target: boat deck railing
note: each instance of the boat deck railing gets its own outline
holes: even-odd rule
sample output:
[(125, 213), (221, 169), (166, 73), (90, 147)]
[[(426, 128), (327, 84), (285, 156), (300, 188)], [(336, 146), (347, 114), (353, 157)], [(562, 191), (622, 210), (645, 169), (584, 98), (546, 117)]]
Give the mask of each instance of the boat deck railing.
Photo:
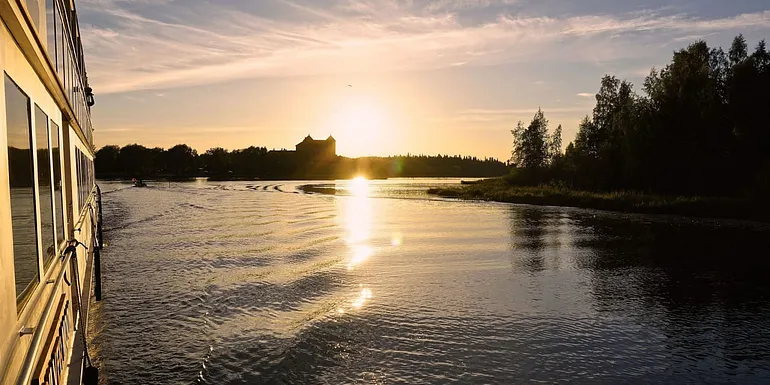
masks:
[[(20, 338), (26, 335), (32, 335), (32, 339), (25, 355), (24, 360), (15, 384), (20, 385), (29, 385), (33, 379), (35, 370), (42, 356), (43, 345), (45, 337), (50, 332), (49, 324), (56, 304), (62, 293), (67, 288), (62, 288), (62, 282), (69, 287), (74, 285), (77, 292), (78, 299), (75, 304), (78, 320), (75, 324), (76, 338), (78, 332), (82, 336), (85, 331), (85, 321), (81, 313), (82, 301), (89, 301), (90, 288), (84, 294), (79, 283), (78, 249), (82, 248), (82, 254), (87, 260), (88, 256), (88, 246), (72, 238), (68, 243), (57, 262), (60, 268), (54, 280), (50, 278), (44, 283), (51, 289), (41, 315), (35, 327), (22, 327), (12, 344), (17, 344)], [(85, 207), (90, 207), (89, 212), (96, 206), (97, 214), (89, 216), (83, 211), (75, 227), (77, 232), (84, 226), (87, 218), (91, 219), (92, 230), (90, 244), (94, 253), (94, 263), (100, 263), (98, 254), (103, 242), (101, 235), (101, 190), (95, 185)], [(97, 288), (98, 294), (97, 300), (101, 300), (101, 288)], [(70, 368), (70, 370), (78, 370), (83, 368)], [(97, 284), (101, 284), (101, 280), (97, 278)], [(90, 284), (91, 280), (85, 279)]]
[[(20, 374), (16, 383), (18, 385), (28, 385), (31, 381), (34, 367), (38, 361), (41, 345), (44, 335), (48, 333), (48, 329), (45, 327), (50, 317), (58, 296), (56, 294), (60, 291), (55, 288), (59, 288), (68, 270), (67, 266), (71, 266), (71, 261), (77, 250), (72, 250), (68, 247), (61, 260), (62, 268), (54, 282), (48, 281), (53, 284), (53, 289), (45, 306), (44, 311), (37, 325), (34, 329), (34, 332), (30, 347), (24, 361)], [(26, 334), (24, 329), (20, 332), (20, 336)]]

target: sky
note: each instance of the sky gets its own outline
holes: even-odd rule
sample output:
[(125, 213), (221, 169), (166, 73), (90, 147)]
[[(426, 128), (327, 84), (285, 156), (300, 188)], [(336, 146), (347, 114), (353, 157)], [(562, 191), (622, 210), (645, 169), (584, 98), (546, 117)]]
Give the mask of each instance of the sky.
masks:
[(592, 110), (601, 77), (608, 73), (635, 83), (637, 90), (652, 67), (665, 67), (674, 52), (699, 39), (727, 48), (735, 35), (743, 33), (751, 47), (770, 34), (770, 2), (764, 0), (224, 0), (79, 0), (77, 4), (89, 78), (97, 99), (92, 110), (96, 145), (136, 143), (167, 148), (183, 142), (202, 152), (213, 147), (236, 149), (251, 146), (291, 149), (308, 134), (321, 139), (333, 134), (338, 142), (338, 153), (346, 156), (412, 154), (458, 154), (508, 159), (511, 147), (511, 130), (519, 120), (529, 123), (538, 108), (542, 108), (552, 129), (561, 123), (565, 145), (574, 139), (579, 121)]

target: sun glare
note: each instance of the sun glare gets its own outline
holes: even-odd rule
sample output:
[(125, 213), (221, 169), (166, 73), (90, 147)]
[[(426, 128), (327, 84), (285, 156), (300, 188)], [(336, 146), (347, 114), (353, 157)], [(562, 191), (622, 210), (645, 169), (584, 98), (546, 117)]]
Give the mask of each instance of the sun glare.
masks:
[(344, 121), (341, 125), (344, 133), (343, 140), (349, 140), (354, 146), (360, 146), (362, 150), (370, 150), (377, 145), (381, 138), (383, 127), (383, 115), (375, 106), (363, 104), (353, 104), (347, 112)]
[(389, 118), (385, 111), (385, 107), (373, 97), (354, 96), (340, 102), (332, 116), (332, 128), (345, 152), (355, 156), (359, 156), (378, 151), (383, 145), (386, 135)]
[(354, 196), (361, 197), (367, 197), (369, 192), (369, 184), (368, 180), (363, 177), (359, 176), (351, 180), (350, 185), (351, 192)]

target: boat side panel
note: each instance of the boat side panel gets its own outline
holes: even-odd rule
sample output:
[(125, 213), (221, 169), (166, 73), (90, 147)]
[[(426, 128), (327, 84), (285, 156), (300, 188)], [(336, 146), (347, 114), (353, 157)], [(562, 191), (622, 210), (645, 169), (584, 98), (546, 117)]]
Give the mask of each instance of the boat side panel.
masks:
[[(5, 347), (9, 345), (12, 337), (7, 331), (11, 330), (16, 324), (16, 301), (15, 296), (9, 293), (15, 293), (15, 279), (13, 254), (12, 231), (11, 226), (0, 226), (0, 334), (0, 346)], [(5, 92), (4, 87), (0, 87), (0, 223), (10, 223), (11, 219), (10, 204), (10, 185), (9, 181), (7, 141), (5, 111)], [(0, 363), (7, 362), (6, 358), (10, 351), (5, 348), (0, 348)], [(0, 33), (0, 41), (5, 41), (8, 36), (3, 23)], [(0, 49), (0, 68), (2, 68), (5, 60), (3, 52)], [(0, 367), (0, 373), (4, 369)]]
[[(55, 288), (45, 282), (64, 268), (60, 263), (53, 263), (40, 275), (41, 282), (21, 312), (17, 315), (14, 279), (14, 264), (12, 230), (7, 224), (11, 223), (9, 182), (8, 178), (6, 121), (5, 116), (5, 94), (4, 87), (0, 87), (0, 220), (4, 225), (0, 227), (0, 345), (0, 384), (13, 380), (20, 370), (32, 339), (31, 335), (19, 336), (19, 331), (24, 327), (36, 328), (49, 297), (57, 293), (66, 293), (70, 301), (70, 293), (61, 286)], [(76, 143), (86, 149), (70, 126), (62, 121), (61, 111), (15, 41), (4, 21), (0, 21), (0, 77), (6, 73), (28, 95), (32, 102), (40, 107), (62, 130), (62, 141), (66, 144)], [(78, 238), (89, 242), (91, 235), (90, 227), (85, 227)], [(74, 175), (63, 172), (65, 186), (76, 182)], [(79, 258), (80, 276), (83, 280), (86, 258)], [(71, 235), (71, 218), (77, 218), (70, 210), (65, 217), (70, 219), (66, 228)], [(59, 321), (52, 318), (45, 325), (50, 327)], [(66, 201), (71, 202), (72, 195), (67, 193)], [(81, 247), (78, 254), (86, 256)], [(72, 163), (63, 161), (63, 166)], [(69, 191), (77, 190), (73, 186)], [(41, 260), (38, 265), (43, 266)]]

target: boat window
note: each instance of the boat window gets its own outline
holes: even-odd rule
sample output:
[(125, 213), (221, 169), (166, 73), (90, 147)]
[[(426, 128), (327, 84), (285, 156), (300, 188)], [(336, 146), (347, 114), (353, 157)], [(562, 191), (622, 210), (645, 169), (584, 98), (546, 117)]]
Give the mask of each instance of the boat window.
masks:
[(78, 210), (82, 206), (83, 202), (81, 191), (82, 187), (81, 173), (81, 153), (79, 149), (75, 146), (75, 154), (74, 161), (76, 169), (76, 187)]
[(65, 94), (69, 101), (70, 98), (70, 92), (69, 92), (71, 80), (71, 72), (69, 56), (68, 43), (65, 38), (64, 45), (64, 49), (62, 53), (63, 55), (63, 71), (64, 73), (62, 77), (63, 78), (63, 82)]
[[(71, 49), (68, 50), (69, 70), (69, 78), (70, 80), (67, 87), (69, 100), (71, 106), (74, 106), (75, 97), (74, 98), (75, 93), (76, 79), (76, 70), (74, 58), (74, 54)], [(74, 113), (74, 107), (72, 109)]]
[(64, 241), (65, 237), (64, 214), (63, 191), (61, 161), (60, 127), (52, 121), (50, 121), (51, 141), (52, 153), (54, 202), (54, 207), (56, 219), (56, 244), (59, 245)]
[(45, 10), (46, 24), (46, 33), (47, 51), (52, 63), (56, 66), (57, 62), (56, 45), (57, 47), (57, 30), (56, 21), (58, 17), (55, 12), (54, 0), (46, 0)]
[(51, 162), (48, 127), (48, 117), (39, 106), (35, 105), (35, 127), (38, 185), (38, 189), (40, 212), (41, 236), (44, 264), (47, 265), (56, 254), (54, 218), (53, 213), (53, 202), (51, 168)]
[(64, 29), (64, 24), (62, 20), (61, 15), (57, 6), (57, 12), (55, 12), (58, 17), (54, 20), (57, 25), (57, 54), (58, 70), (59, 76), (63, 86), (66, 80), (65, 53), (67, 45), (66, 38), (67, 35)]
[(93, 187), (94, 182), (93, 177), (93, 163), (77, 146), (75, 149), (75, 154), (77, 182), (77, 192), (80, 210), (82, 211)]
[(93, 173), (93, 161), (86, 156), (83, 152), (76, 148), (78, 185), (78, 190), (79, 202), (81, 210), (84, 208), (86, 200), (88, 199), (94, 184)]
[(92, 141), (92, 134), (90, 130), (89, 111), (86, 104), (85, 91), (87, 85), (82, 54), (82, 47), (76, 31), (76, 22), (72, 13), (71, 4), (68, 0), (45, 0), (45, 14), (47, 29), (47, 50), (64, 89), (66, 97), (70, 104), (74, 117), (90, 145)]
[(68, 46), (68, 50), (65, 50), (67, 74), (66, 73), (67, 79), (65, 83), (66, 87), (67, 97), (70, 102), (70, 105), (72, 105), (73, 97), (73, 83), (74, 79), (73, 72), (74, 74), (73, 64), (72, 53)]
[(80, 156), (81, 166), (81, 173), (80, 177), (81, 183), (81, 194), (82, 198), (81, 202), (81, 207), (83, 207), (88, 197), (87, 192), (87, 186), (86, 175), (87, 171), (86, 160), (85, 154), (81, 152)]
[(30, 112), (30, 100), (23, 92), (6, 74), (4, 78), (8, 155), (9, 184), (10, 188), (15, 280), (15, 284), (17, 299), (17, 308), (20, 309), (39, 281), (39, 265), (35, 213), (35, 202), (33, 158), (32, 150)]
[(38, 0), (26, 0), (26, 4), (27, 10), (31, 18), (36, 29), (40, 30), (40, 6)]
[(78, 184), (78, 196), (80, 208), (82, 210), (91, 192), (94, 185), (93, 161), (77, 148), (76, 149), (76, 163), (77, 171), (76, 169)]

